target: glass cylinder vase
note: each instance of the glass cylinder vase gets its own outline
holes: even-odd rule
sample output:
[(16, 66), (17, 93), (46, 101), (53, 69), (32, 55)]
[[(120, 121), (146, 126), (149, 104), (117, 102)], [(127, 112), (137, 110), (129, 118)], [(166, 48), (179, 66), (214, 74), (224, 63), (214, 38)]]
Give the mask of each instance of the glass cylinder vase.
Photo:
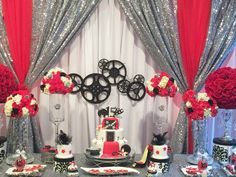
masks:
[(153, 133), (158, 134), (163, 134), (164, 132), (168, 132), (168, 127), (168, 97), (164, 97), (160, 96), (157, 95), (154, 99), (153, 108)]
[(64, 121), (65, 101), (65, 95), (63, 94), (50, 94), (49, 97), (49, 121), (55, 125), (55, 147), (57, 144), (57, 138), (59, 134), (59, 124)]
[(204, 159), (209, 163), (207, 164), (212, 164), (213, 160), (209, 154), (208, 155), (207, 148), (207, 134), (206, 119), (202, 119), (204, 120), (196, 120), (192, 121), (192, 127), (193, 143), (193, 147), (194, 149), (193, 154), (188, 156), (188, 162), (192, 164), (198, 164), (198, 161), (202, 159)]
[(33, 132), (32, 130), (30, 117), (21, 117), (19, 118), (10, 118), (10, 120), (8, 126), (7, 139), (8, 137), (7, 144), (7, 153), (9, 154), (6, 161), (8, 164), (12, 165), (16, 158), (21, 154), (23, 154), (26, 158), (26, 162), (28, 163), (32, 163), (34, 159), (33, 155), (31, 154), (34, 150), (33, 149), (34, 145), (33, 138), (29, 138), (33, 136)]

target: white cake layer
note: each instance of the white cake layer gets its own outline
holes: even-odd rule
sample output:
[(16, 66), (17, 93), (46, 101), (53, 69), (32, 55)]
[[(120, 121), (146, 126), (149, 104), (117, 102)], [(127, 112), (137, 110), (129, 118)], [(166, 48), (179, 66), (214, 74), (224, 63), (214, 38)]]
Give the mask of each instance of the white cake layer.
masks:
[(57, 148), (58, 154), (56, 154), (56, 157), (59, 158), (64, 159), (68, 158), (72, 158), (73, 157), (72, 150), (72, 145), (70, 144), (66, 145), (57, 145)]
[(168, 150), (168, 146), (166, 145), (153, 145), (153, 153), (152, 157), (156, 159), (167, 159), (168, 157), (168, 153), (167, 155)]
[(99, 140), (104, 141), (102, 142), (107, 141), (107, 132), (114, 132), (114, 141), (118, 141), (124, 139), (123, 130), (124, 132), (123, 128), (120, 128), (116, 130), (110, 129), (97, 129), (96, 132), (96, 139)]

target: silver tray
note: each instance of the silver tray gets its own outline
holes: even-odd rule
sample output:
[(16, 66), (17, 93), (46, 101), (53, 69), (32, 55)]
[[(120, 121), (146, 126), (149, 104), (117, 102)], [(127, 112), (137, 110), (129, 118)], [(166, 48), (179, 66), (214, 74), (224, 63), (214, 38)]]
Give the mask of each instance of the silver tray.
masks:
[(88, 163), (93, 163), (91, 164), (99, 167), (102, 166), (116, 166), (132, 164), (134, 161), (135, 155), (135, 151), (132, 149), (129, 155), (125, 156), (126, 157), (109, 158), (103, 158), (98, 156), (94, 156), (89, 153), (91, 152), (85, 151), (84, 154)]

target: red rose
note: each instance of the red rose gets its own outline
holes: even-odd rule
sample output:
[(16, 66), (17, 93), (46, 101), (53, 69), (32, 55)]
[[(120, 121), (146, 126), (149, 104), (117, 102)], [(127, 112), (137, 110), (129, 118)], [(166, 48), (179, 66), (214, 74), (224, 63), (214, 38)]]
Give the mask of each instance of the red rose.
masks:
[(1, 92), (0, 103), (5, 103), (6, 101), (6, 99), (13, 91), (17, 89), (17, 85), (16, 80), (12, 72), (5, 66), (1, 64), (0, 65), (0, 90)]
[(235, 109), (236, 107), (236, 101), (234, 97), (236, 90), (236, 79), (235, 81), (236, 75), (236, 69), (235, 69), (228, 67), (223, 67), (225, 68), (221, 68), (210, 74), (206, 80), (205, 87), (206, 92), (210, 95), (216, 100), (217, 104), (220, 108), (229, 109)]

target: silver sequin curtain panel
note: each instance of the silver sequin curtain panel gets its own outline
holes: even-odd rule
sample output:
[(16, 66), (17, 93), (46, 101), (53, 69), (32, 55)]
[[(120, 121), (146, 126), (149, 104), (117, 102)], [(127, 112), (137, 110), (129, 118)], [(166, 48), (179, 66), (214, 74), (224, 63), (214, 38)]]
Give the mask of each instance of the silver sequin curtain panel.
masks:
[[(31, 61), (30, 68), (25, 83), (30, 89), (36, 81), (57, 61), (58, 57), (66, 46), (73, 38), (77, 33), (84, 25), (100, 1), (101, 0), (64, 0), (60, 1), (54, 0), (33, 0), (32, 39), (31, 46)], [(3, 21), (3, 17), (0, 20), (0, 58), (1, 62), (8, 66), (13, 72), (15, 74), (12, 67), (7, 38)], [(32, 151), (38, 152), (42, 145), (42, 139), (40, 133), (40, 129), (37, 118), (32, 118), (28, 126), (30, 130), (29, 135), (30, 139), (29, 150)], [(8, 138), (10, 141), (15, 139), (10, 134)], [(8, 149), (8, 152), (14, 152), (14, 149)], [(17, 128), (13, 126), (7, 127), (11, 129)], [(12, 120), (10, 120), (9, 125), (12, 125)], [(0, 3), (0, 9), (2, 6), (0, 1)]]
[(31, 56), (31, 65), (27, 76), (26, 83), (27, 85), (32, 86), (35, 82), (38, 79), (57, 61), (58, 57), (66, 46), (80, 29), (82, 28), (93, 11), (97, 6), (101, 0), (63, 0), (59, 1), (55, 0), (34, 0), (33, 9), (33, 24)]
[[(181, 92), (187, 89), (187, 83), (184, 74), (181, 59), (178, 33), (177, 26), (177, 0), (150, 0), (138, 0), (134, 1), (124, 0), (118, 0), (129, 21), (156, 63), (159, 65), (161, 69), (166, 71), (174, 77), (176, 78)], [(198, 73), (195, 80), (194, 88), (198, 90), (203, 86), (205, 79), (209, 73), (217, 68), (221, 65), (233, 46), (235, 39), (235, 20), (236, 22), (235, 13), (236, 13), (235, 8), (236, 1), (232, 0), (221, 1), (213, 0), (212, 3), (211, 16), (208, 35), (204, 53), (201, 58)], [(187, 120), (182, 108), (181, 108), (177, 119), (175, 128), (172, 139), (172, 147), (175, 153), (182, 153), (186, 151), (187, 131)]]

